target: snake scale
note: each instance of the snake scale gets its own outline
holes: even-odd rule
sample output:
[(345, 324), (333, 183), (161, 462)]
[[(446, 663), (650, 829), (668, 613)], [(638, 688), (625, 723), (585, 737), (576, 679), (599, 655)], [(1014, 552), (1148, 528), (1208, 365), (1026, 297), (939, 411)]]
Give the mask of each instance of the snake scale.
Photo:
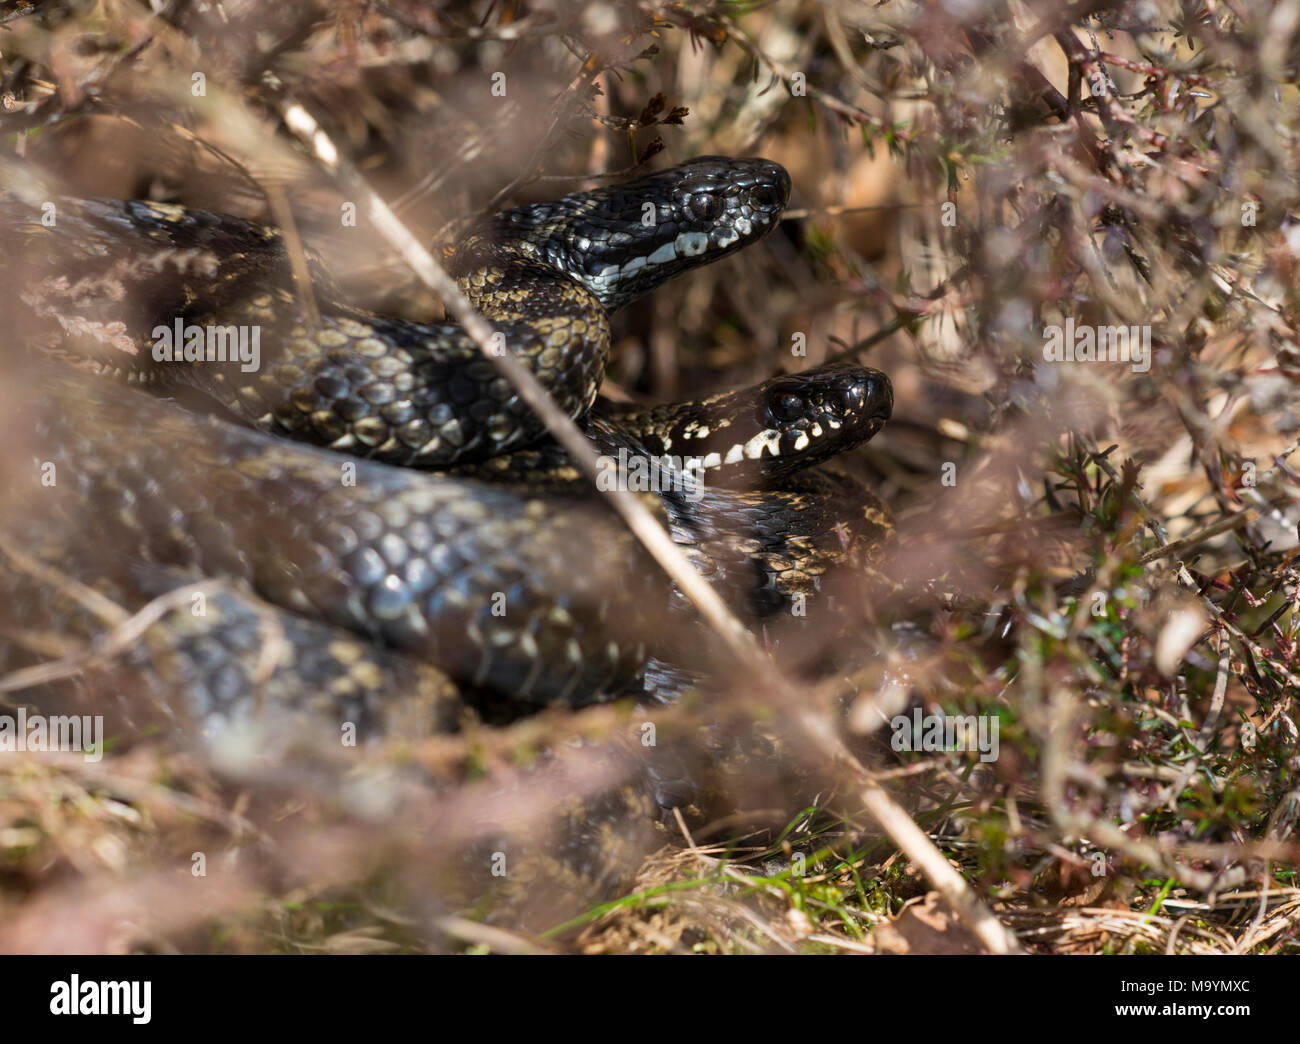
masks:
[[(188, 600), (166, 608), (135, 642), (95, 661), (94, 685), (133, 693), (115, 707), (129, 725), (154, 716), (186, 728), (246, 716), (267, 705), (290, 707), (332, 724), (356, 721), (370, 735), (457, 729), (466, 699), (487, 717), (557, 703), (575, 707), (624, 694), (665, 697), (649, 680), (710, 664), (690, 608), (460, 327), (371, 314), (349, 306), (315, 253), (306, 252), (318, 319), (306, 312), (280, 232), (247, 220), (155, 202), (57, 198), (5, 165), (0, 206), (6, 249), (0, 271), (18, 304), (5, 336), (3, 405), (10, 422), (0, 472), (9, 503), (0, 522), (7, 558), (0, 582), (0, 668), (10, 671), (93, 648), (116, 618), (98, 599), (132, 612), (194, 582), (217, 580), (197, 615)], [(768, 160), (706, 157), (624, 183), (504, 211), (474, 225), (451, 254), (450, 271), (506, 349), (522, 361), (627, 481), (629, 463), (642, 462), (665, 486), (643, 496), (690, 560), (751, 623), (815, 592), (829, 568), (873, 562), (891, 531), (887, 515), (868, 490), (817, 465), (869, 439), (889, 417), (893, 394), (883, 373), (842, 362), (705, 399), (642, 409), (597, 398), (610, 350), (609, 314), (670, 278), (739, 250), (774, 229), (791, 193), (788, 173)], [(240, 328), (257, 330), (259, 358), (181, 348), (188, 330), (217, 331), (229, 346)], [(40, 688), (42, 705), (61, 707), (68, 679)], [(175, 352), (158, 351), (160, 335), (175, 326)]]

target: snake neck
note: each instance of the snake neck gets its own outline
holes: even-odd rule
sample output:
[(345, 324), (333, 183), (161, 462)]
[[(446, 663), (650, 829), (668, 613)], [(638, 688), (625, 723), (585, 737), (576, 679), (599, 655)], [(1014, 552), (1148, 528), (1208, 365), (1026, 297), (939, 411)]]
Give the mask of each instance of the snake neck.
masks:
[(501, 354), (507, 349), (509, 329), (520, 323), (536, 337), (517, 342), (516, 352), (542, 373), (564, 368), (567, 360), (580, 361), (595, 380), (585, 383), (580, 395), (573, 401), (558, 384), (552, 391), (561, 397), (565, 410), (574, 416), (591, 408), (608, 359), (611, 334), (608, 313), (596, 295), (555, 268), (539, 262), (511, 257), (483, 264), (457, 274), (457, 285), (479, 314), (497, 327), (491, 348)]

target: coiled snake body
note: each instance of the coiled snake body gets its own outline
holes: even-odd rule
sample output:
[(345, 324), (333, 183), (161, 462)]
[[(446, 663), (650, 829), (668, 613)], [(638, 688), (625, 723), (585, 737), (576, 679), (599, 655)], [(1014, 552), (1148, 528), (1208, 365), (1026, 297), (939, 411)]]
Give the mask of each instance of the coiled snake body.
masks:
[[(2, 521), (7, 543), (132, 607), (200, 577), (230, 581), (213, 604), (219, 625), (173, 627), (168, 654), (135, 652), (140, 666), (190, 687), (192, 708), (230, 712), (250, 685), (254, 622), (281, 610), (292, 675), (308, 674), (314, 700), (345, 714), (367, 706), (400, 674), (409, 689), (427, 664), (515, 704), (582, 704), (627, 690), (653, 654), (686, 655), (661, 634), (673, 594), (655, 564), (577, 476), (505, 379), (459, 327), (371, 315), (345, 305), (317, 259), (308, 255), (320, 323), (305, 318), (279, 233), (240, 219), (148, 202), (61, 200), (55, 223), (43, 222), (36, 197), (10, 174), (0, 213), (8, 244), (3, 274), (21, 293), (22, 344), (79, 360), (75, 367), (8, 352), (7, 392), (21, 401), (38, 388), (41, 402), (0, 464), (13, 500)], [(695, 460), (704, 487), (664, 491), (652, 501), (674, 536), (741, 610), (757, 616), (780, 607), (837, 561), (871, 557), (889, 531), (874, 498), (843, 478), (799, 470), (870, 438), (890, 413), (890, 384), (877, 372), (842, 363), (711, 399), (646, 410), (595, 402), (609, 352), (608, 313), (672, 276), (736, 251), (773, 229), (790, 194), (789, 175), (769, 161), (709, 157), (619, 185), (506, 211), (471, 229), (452, 255), (452, 272), (500, 337), (607, 454), (680, 454)], [(3, 636), (13, 664), (36, 660), (42, 628), (82, 635), (104, 629), (87, 605), (9, 562)], [(157, 327), (258, 327), (262, 355), (255, 369), (237, 359), (155, 359)], [(208, 417), (125, 385), (132, 382), (166, 394), (191, 385), (216, 404)], [(87, 368), (125, 373), (126, 383), (86, 376)]]

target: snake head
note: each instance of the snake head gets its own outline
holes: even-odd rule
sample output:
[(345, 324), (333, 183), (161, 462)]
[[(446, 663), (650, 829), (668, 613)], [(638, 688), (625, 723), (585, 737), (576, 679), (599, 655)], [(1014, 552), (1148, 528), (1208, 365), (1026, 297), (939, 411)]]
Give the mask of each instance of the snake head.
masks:
[[(784, 167), (762, 158), (702, 157), (628, 182), (501, 212), (468, 241), (481, 261), (488, 246), (492, 255), (525, 257), (560, 270), (589, 290), (608, 311), (620, 307), (681, 272), (714, 261), (755, 241), (776, 227), (789, 198), (792, 183)], [(462, 255), (455, 264), (457, 272), (472, 267), (472, 258)]]
[(837, 361), (797, 374), (779, 376), (753, 387), (671, 407), (654, 408), (644, 414), (645, 424), (634, 413), (620, 419), (652, 453), (682, 458), (707, 486), (760, 487), (859, 445), (875, 435), (892, 414), (892, 386), (887, 376), (877, 370)]

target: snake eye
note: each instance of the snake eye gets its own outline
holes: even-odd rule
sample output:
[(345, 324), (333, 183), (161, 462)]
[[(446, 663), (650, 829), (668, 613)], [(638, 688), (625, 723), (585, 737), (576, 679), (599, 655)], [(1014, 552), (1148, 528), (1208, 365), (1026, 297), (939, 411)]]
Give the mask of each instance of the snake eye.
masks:
[(779, 424), (787, 424), (796, 421), (804, 414), (804, 402), (803, 397), (792, 391), (778, 391), (771, 395), (767, 403), (767, 409), (771, 418)]
[(688, 215), (695, 220), (703, 222), (715, 220), (723, 211), (722, 201), (715, 194), (708, 192), (696, 192), (687, 197), (686, 208)]

